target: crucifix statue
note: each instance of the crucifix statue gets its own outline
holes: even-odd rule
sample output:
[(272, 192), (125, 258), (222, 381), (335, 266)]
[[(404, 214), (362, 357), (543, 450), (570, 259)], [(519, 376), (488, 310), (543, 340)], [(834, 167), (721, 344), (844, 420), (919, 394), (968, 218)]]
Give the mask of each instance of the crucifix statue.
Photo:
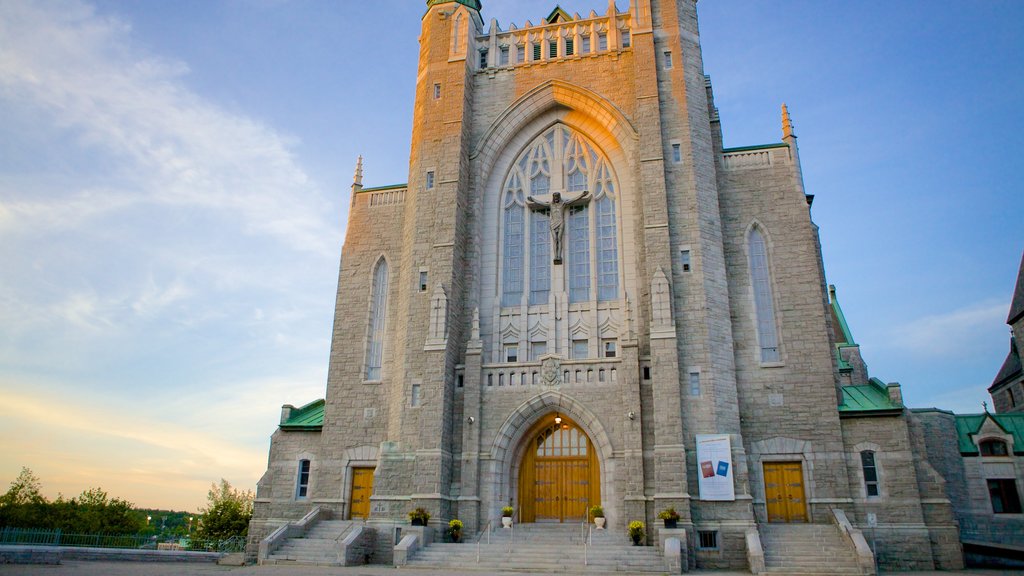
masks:
[(573, 197), (567, 200), (563, 200), (561, 193), (557, 192), (552, 193), (549, 199), (543, 197), (537, 198), (527, 196), (527, 204), (534, 211), (548, 210), (552, 245), (553, 264), (558, 265), (562, 264), (564, 216), (564, 209), (587, 203), (589, 199), (587, 190), (583, 190)]

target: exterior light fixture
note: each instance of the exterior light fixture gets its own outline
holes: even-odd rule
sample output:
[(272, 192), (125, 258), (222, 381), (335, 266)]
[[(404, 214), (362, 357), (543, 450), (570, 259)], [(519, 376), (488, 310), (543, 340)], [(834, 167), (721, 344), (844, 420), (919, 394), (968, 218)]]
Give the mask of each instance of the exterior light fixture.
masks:
[(562, 420), (561, 416), (556, 413), (555, 418), (554, 420), (556, 424), (561, 424)]

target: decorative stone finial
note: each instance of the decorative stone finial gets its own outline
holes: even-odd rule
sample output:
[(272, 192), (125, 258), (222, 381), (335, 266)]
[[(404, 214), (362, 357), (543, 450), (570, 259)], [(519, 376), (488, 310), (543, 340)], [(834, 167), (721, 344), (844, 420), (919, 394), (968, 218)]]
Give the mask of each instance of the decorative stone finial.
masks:
[(363, 158), (360, 154), (358, 157), (354, 175), (353, 185), (356, 186), (362, 187), (363, 165)]
[(985, 413), (988, 413), (988, 405), (986, 401), (983, 401), (982, 403)]
[(783, 102), (782, 107), (782, 122), (783, 138), (784, 140), (791, 137), (795, 137), (793, 130), (793, 126), (787, 105)]

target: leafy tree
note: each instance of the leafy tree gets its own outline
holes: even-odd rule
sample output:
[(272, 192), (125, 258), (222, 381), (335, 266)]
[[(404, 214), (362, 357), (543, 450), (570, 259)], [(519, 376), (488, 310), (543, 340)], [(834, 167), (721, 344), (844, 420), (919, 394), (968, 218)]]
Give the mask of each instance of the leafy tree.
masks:
[(221, 479), (219, 484), (213, 483), (208, 493), (208, 505), (199, 511), (202, 515), (201, 522), (196, 534), (198, 538), (216, 540), (247, 535), (248, 526), (253, 514), (254, 493), (250, 490), (243, 491), (233, 488), (227, 480)]
[(44, 503), (45, 499), (41, 494), (41, 482), (28, 467), (22, 467), (20, 474), (12, 483), (8, 491), (0, 498), (0, 503), (6, 506)]
[(133, 512), (133, 503), (118, 498), (110, 499), (107, 493), (99, 488), (91, 488), (82, 492), (78, 498), (67, 499), (61, 494), (54, 502), (49, 502), (41, 495), (39, 479), (27, 468), (23, 468), (21, 473), (4, 495), (0, 497), (0, 525), (21, 528), (59, 529), (68, 533), (95, 533), (122, 534), (139, 532), (144, 526), (143, 518)]
[(41, 493), (41, 482), (28, 467), (23, 467), (18, 477), (12, 482), (8, 491), (0, 497), (0, 526), (8, 526), (30, 528), (46, 527), (47, 521), (48, 503)]

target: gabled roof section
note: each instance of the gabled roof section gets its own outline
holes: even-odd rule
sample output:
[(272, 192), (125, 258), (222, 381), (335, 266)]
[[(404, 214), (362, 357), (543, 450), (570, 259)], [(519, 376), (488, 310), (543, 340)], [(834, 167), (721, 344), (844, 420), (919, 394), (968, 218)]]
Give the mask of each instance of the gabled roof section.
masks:
[(280, 424), (280, 429), (291, 430), (321, 430), (323, 425), (325, 401), (324, 399), (319, 399), (299, 408), (293, 409), (290, 414), (286, 422)]
[(557, 4), (552, 11), (545, 19), (545, 23), (550, 24), (561, 22), (567, 22), (573, 20), (572, 16), (570, 15), (563, 9), (559, 6)]
[(1024, 316), (1024, 255), (1023, 253), (1018, 275), (1014, 295), (1012, 300), (1008, 317), (1007, 324), (1013, 324)]
[(837, 408), (841, 415), (878, 415), (897, 414), (902, 412), (903, 406), (894, 403), (890, 400), (889, 393), (886, 385), (876, 378), (871, 378), (867, 385), (842, 386), (843, 403)]
[(448, 3), (456, 3), (464, 5), (479, 12), (482, 8), (481, 4), (479, 0), (427, 0), (426, 4), (429, 9), (430, 6)]
[(989, 389), (990, 392), (1009, 382), (1013, 381), (1017, 378), (1023, 376), (1022, 362), (1016, 344), (1015, 339), (1012, 335), (1010, 338), (1010, 349), (1008, 355)]
[(955, 416), (959, 450), (962, 455), (978, 455), (979, 451), (974, 439), (984, 426), (987, 420), (991, 420), (1000, 429), (1013, 437), (1013, 449), (1015, 455), (1024, 455), (1024, 414), (1020, 413), (1006, 414), (992, 414), (987, 412), (982, 414), (960, 415)]

